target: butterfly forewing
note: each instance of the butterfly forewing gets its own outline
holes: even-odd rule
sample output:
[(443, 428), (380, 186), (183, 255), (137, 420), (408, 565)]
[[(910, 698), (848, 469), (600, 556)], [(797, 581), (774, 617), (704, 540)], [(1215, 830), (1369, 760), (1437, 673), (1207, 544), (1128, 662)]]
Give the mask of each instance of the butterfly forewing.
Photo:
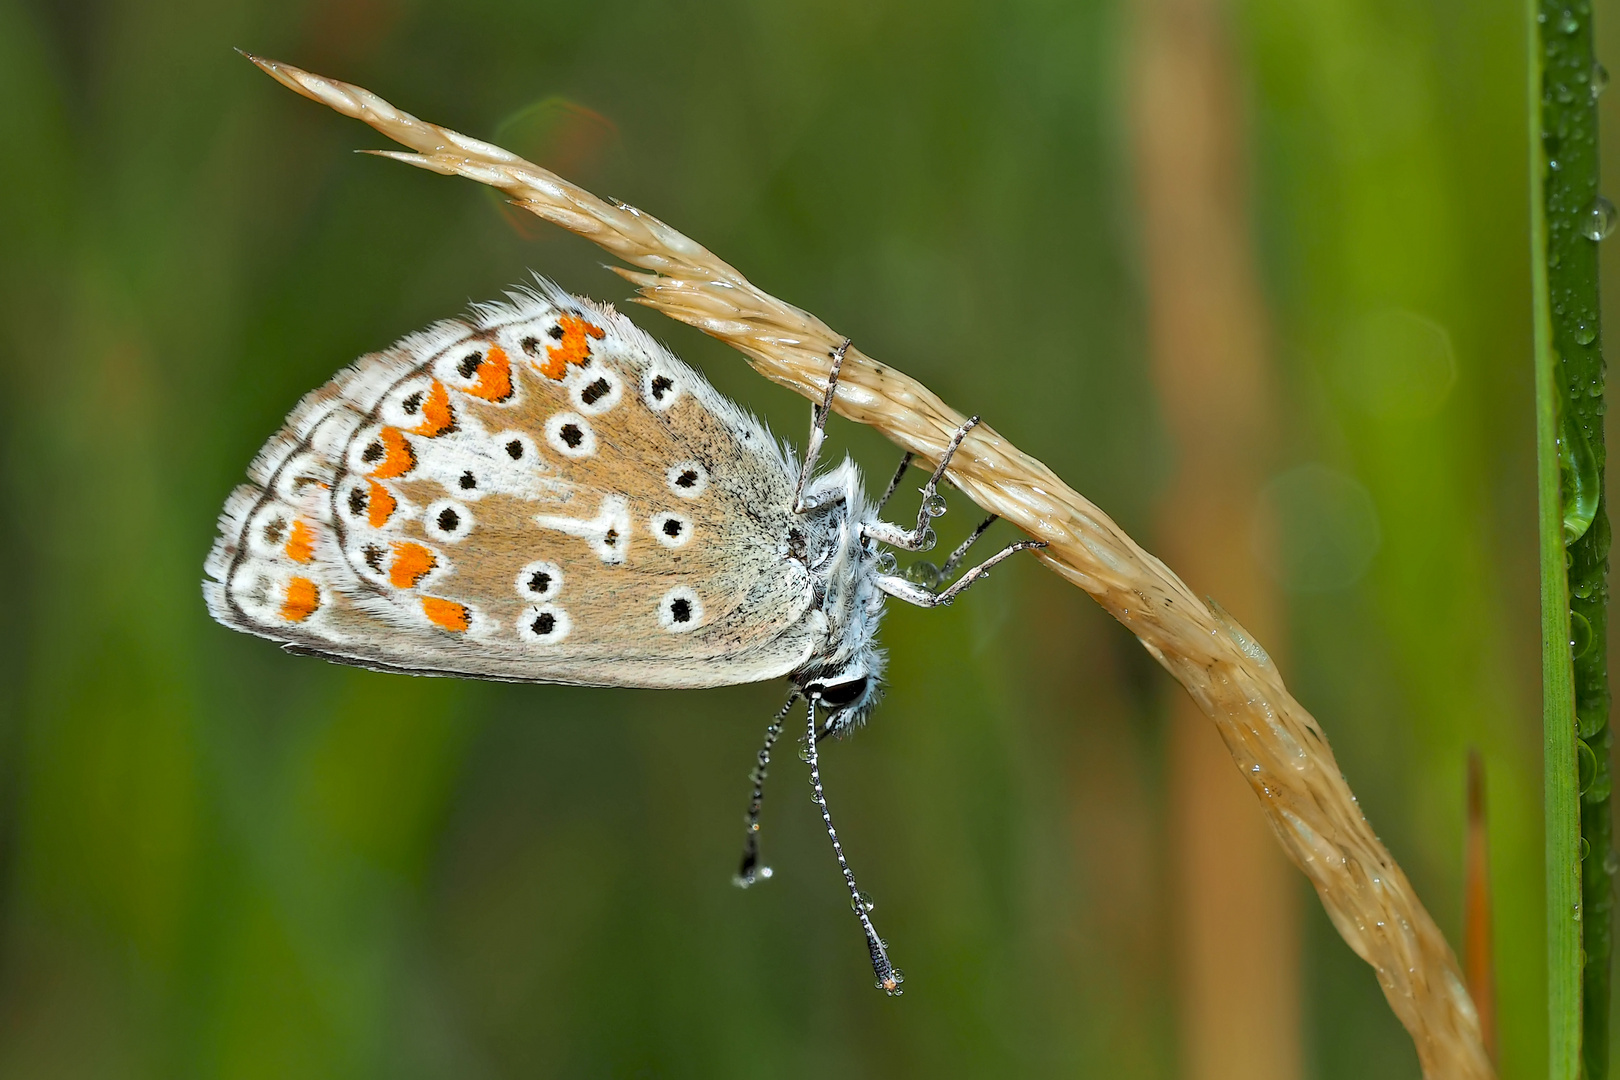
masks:
[(782, 675), (803, 663), (815, 647), (818, 630), (811, 576), (788, 552), (795, 468), (760, 425), (627, 320), (607, 308), (548, 289), (477, 309), (469, 320), (442, 323), (359, 362), (304, 399), (260, 454), (225, 509), (204, 588), (213, 615), (229, 625), (338, 660), (389, 669), (525, 680), (614, 685), (691, 686), (752, 681)]

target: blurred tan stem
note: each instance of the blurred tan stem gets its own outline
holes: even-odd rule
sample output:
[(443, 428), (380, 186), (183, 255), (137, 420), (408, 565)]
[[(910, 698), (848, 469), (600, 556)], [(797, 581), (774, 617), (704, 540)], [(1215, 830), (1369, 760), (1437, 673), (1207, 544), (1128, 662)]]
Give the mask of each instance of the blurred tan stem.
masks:
[(1467, 766), (1467, 826), (1464, 877), (1464, 957), (1468, 988), (1478, 1010), (1483, 1041), (1492, 1061), (1496, 1061), (1496, 999), (1494, 973), (1493, 922), (1490, 879), (1488, 813), (1485, 766), (1478, 750), (1470, 750)]
[[(1289, 695), (1269, 657), (1241, 627), (1200, 600), (1179, 578), (1043, 465), (982, 424), (969, 433), (947, 476), (978, 505), (1050, 544), (1038, 557), (1053, 571), (1084, 590), (1130, 630), (1212, 719), (1288, 856), (1308, 875), (1346, 943), (1373, 966), (1394, 1011), (1412, 1035), (1426, 1076), (1469, 1079), (1493, 1076), (1455, 956), (1400, 869), (1363, 817), (1315, 720)], [(642, 302), (733, 345), (760, 374), (815, 401), (823, 396), (832, 352), (845, 338), (815, 317), (754, 287), (741, 274), (688, 237), (632, 207), (608, 202), (498, 147), (419, 120), (363, 89), (279, 63), (254, 59), (267, 73), (293, 90), (369, 124), (417, 153), (378, 152), (440, 174), (459, 175), (495, 187), (538, 216), (575, 232), (645, 272), (618, 271), (638, 286)], [(874, 426), (893, 442), (933, 462), (965, 418), (917, 381), (851, 347), (846, 356), (833, 409), (852, 420)]]
[[(1130, 94), (1136, 183), (1141, 208), (1152, 365), (1176, 455), (1175, 479), (1165, 497), (1158, 537), (1167, 557), (1198, 590), (1218, 596), (1264, 639), (1276, 638), (1282, 624), (1274, 585), (1263, 574), (1250, 544), (1274, 421), (1268, 382), (1265, 318), (1250, 240), (1244, 138), (1220, 0), (1137, 0)], [(1301, 1074), (1299, 917), (1293, 881), (1254, 799), (1193, 700), (1178, 694), (1172, 710), (1169, 825), (1180, 980), (1181, 1073), (1187, 1080), (1296, 1080)]]

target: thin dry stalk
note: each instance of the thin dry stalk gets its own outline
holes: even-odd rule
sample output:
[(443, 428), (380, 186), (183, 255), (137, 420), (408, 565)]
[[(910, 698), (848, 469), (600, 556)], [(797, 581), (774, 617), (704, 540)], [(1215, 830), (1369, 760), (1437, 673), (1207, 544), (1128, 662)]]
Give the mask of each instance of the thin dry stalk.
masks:
[[(1316, 721), (1291, 697), (1265, 650), (1216, 605), (1205, 605), (1177, 576), (1047, 468), (982, 423), (971, 432), (952, 462), (948, 478), (980, 506), (1049, 544), (1038, 556), (1051, 569), (1081, 588), (1134, 633), (1216, 724), (1236, 764), (1255, 791), (1285, 852), (1313, 883), (1331, 919), (1351, 948), (1374, 968), (1392, 1008), (1414, 1039), (1425, 1076), (1484, 1080), (1494, 1076), (1456, 958), (1404, 875), (1364, 818)], [(288, 88), (363, 122), (417, 152), (377, 152), (441, 174), (462, 176), (504, 191), (516, 204), (593, 242), (644, 272), (617, 270), (639, 288), (641, 302), (724, 341), (743, 353), (757, 372), (815, 401), (822, 397), (833, 351), (845, 338), (808, 313), (766, 294), (702, 246), (640, 210), (603, 199), (496, 146), (416, 119), (363, 89), (283, 64), (249, 57)], [(833, 407), (840, 415), (875, 428), (920, 458), (933, 461), (965, 418), (917, 381), (850, 348)]]

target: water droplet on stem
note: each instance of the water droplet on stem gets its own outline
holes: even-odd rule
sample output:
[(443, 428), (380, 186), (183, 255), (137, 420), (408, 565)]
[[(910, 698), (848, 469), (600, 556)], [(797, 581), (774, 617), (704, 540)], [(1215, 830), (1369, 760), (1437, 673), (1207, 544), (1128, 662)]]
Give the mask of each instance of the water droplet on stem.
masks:
[(1600, 241), (1612, 234), (1616, 226), (1617, 217), (1616, 208), (1606, 197), (1599, 194), (1585, 212), (1581, 226), (1582, 232), (1589, 240)]
[(1599, 497), (1598, 468), (1589, 444), (1579, 426), (1571, 416), (1565, 415), (1559, 446), (1559, 457), (1563, 503), (1563, 525), (1565, 546), (1572, 545), (1588, 532), (1597, 510)]
[(1579, 741), (1577, 745), (1577, 759), (1579, 790), (1584, 795), (1591, 788), (1597, 772), (1597, 763), (1595, 754), (1585, 741)]
[(1570, 641), (1573, 658), (1580, 658), (1588, 651), (1592, 642), (1592, 631), (1590, 623), (1584, 616), (1577, 612), (1571, 612), (1570, 619)]

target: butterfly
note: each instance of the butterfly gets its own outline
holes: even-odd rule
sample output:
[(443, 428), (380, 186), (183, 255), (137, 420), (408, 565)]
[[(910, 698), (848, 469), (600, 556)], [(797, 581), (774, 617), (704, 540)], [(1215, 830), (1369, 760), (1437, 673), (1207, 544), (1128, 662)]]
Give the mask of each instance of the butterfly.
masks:
[(891, 550), (924, 551), (936, 544), (931, 521), (946, 509), (937, 489), (952, 454), (976, 419), (962, 426), (924, 487), (916, 523), (900, 527), (877, 517), (912, 461), (908, 454), (880, 502), (869, 501), (853, 461), (816, 471), (847, 340), (836, 350), (802, 463), (759, 422), (614, 309), (541, 282), (367, 355), (302, 400), (250, 464), (248, 478), (226, 501), (202, 586), (208, 610), (221, 624), (278, 642), (287, 650), (388, 672), (599, 686), (710, 687), (787, 677), (793, 689), (759, 753), (739, 885), (770, 875), (758, 862), (759, 814), (769, 754), (795, 701), (807, 702), (806, 744), (815, 795), (869, 947), (879, 986), (896, 994), (903, 979), (874, 930), (825, 805), (815, 744), (863, 722), (879, 696), (885, 658), (875, 637), (888, 597), (928, 607), (947, 604), (998, 562), (1039, 542), (1016, 542), (940, 589), (991, 517), (944, 564), (901, 575)]

